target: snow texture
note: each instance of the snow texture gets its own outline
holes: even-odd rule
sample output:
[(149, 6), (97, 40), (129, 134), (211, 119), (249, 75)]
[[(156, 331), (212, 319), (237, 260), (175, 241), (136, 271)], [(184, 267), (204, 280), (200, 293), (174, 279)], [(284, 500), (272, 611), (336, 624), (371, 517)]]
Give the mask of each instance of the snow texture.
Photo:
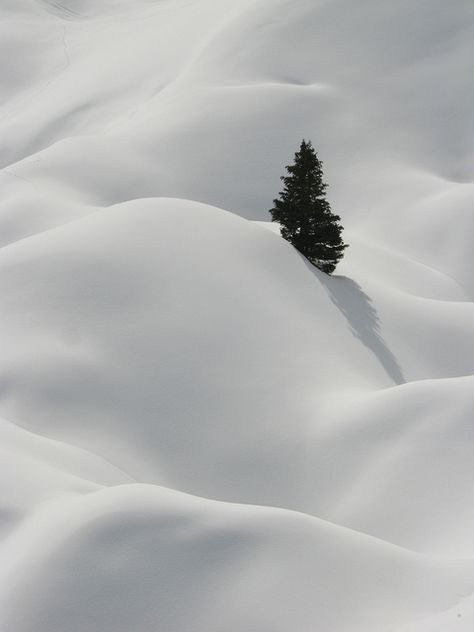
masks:
[[(473, 98), (474, 8), (472, 1), (304, 0), (2, 0), (0, 11), (0, 260), (0, 632), (473, 632), (474, 626), (474, 152)], [(312, 140), (322, 159), (332, 208), (341, 215), (349, 250), (332, 278), (311, 267), (268, 223), (268, 209), (280, 186), (279, 177), (303, 138)]]

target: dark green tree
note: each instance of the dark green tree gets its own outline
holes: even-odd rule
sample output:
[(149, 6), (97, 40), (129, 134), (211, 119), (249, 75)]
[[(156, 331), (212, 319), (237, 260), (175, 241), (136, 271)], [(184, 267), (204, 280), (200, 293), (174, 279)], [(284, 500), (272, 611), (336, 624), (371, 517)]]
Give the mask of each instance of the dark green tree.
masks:
[(311, 143), (303, 140), (299, 151), (295, 153), (294, 163), (285, 167), (289, 175), (281, 177), (284, 187), (270, 212), (273, 220), (280, 223), (282, 236), (287, 240), (316, 267), (329, 274), (333, 272), (337, 264), (342, 259), (346, 246), (341, 238), (342, 227), (339, 223), (340, 217), (332, 213), (329, 203), (325, 198), (326, 185), (323, 181), (322, 165)]

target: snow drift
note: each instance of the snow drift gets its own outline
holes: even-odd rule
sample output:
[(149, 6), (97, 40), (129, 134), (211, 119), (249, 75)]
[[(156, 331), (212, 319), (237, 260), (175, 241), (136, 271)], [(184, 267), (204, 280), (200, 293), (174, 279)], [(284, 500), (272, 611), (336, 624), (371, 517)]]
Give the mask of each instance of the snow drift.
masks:
[[(1, 72), (0, 271), (0, 469), (0, 629), (16, 632), (221, 631), (225, 626), (233, 631), (430, 632), (472, 628), (474, 581), (473, 507), (474, 323), (471, 108), (472, 3), (401, 3), (336, 1), (291, 3), (282, 0), (166, 2), (60, 2), (24, 0), (4, 3), (0, 11), (1, 47), (8, 64)], [(317, 271), (262, 221), (278, 189), (278, 177), (303, 135), (312, 139), (325, 163), (332, 205), (343, 218), (350, 250), (332, 279)]]

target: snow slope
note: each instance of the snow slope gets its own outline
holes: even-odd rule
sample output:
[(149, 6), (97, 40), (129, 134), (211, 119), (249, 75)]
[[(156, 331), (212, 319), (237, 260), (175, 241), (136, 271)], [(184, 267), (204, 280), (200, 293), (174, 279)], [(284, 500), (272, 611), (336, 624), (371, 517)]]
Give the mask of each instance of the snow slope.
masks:
[[(220, 632), (224, 627), (236, 632), (447, 632), (473, 629), (474, 561), (474, 345), (472, 99), (473, 3), (405, 2), (330, 0), (247, 0), (237, 5), (226, 0), (102, 0), (4, 0), (0, 9), (1, 48), (8, 63), (0, 72), (0, 440), (0, 630), (11, 632)], [(350, 248), (332, 279), (314, 269), (264, 221), (283, 168), (303, 136), (312, 139), (324, 160), (331, 202), (343, 219)]]

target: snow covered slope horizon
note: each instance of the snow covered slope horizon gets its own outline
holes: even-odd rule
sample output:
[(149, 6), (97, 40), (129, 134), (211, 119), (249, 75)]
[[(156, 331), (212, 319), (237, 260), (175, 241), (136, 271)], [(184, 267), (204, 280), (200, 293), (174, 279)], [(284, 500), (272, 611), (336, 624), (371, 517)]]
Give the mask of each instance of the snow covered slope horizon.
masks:
[[(246, 0), (238, 5), (227, 0), (61, 0), (4, 0), (0, 9), (0, 44), (7, 63), (0, 71), (0, 601), (0, 630), (11, 632), (221, 632), (315, 632), (471, 632), (474, 621), (474, 505), (473, 501), (474, 339), (472, 112), (473, 5), (467, 0), (449, 6), (439, 0), (391, 3), (372, 0)], [(281, 175), (302, 137), (311, 138), (324, 162), (331, 204), (342, 217), (349, 250), (332, 278), (313, 268), (265, 221)]]
[[(0, 113), (3, 214), (10, 225), (9, 205), (16, 216), (26, 214), (23, 229), (62, 222), (64, 198), (71, 200), (70, 214), (78, 202), (100, 207), (142, 197), (171, 196), (207, 202), (253, 219), (268, 219), (267, 210), (279, 187), (279, 178), (302, 137), (311, 137), (324, 162), (330, 198), (346, 225), (375, 241), (450, 274), (474, 293), (468, 262), (474, 234), (472, 215), (474, 125), (472, 119), (472, 29), (474, 9), (470, 0), (458, 0), (454, 8), (439, 0), (398, 3), (364, 0), (355, 5), (348, 0), (305, 0), (296, 4), (287, 0), (248, 0), (236, 6), (228, 0), (111, 2), (32, 2), (9, 3), (2, 9), (4, 42), (10, 63), (3, 74), (3, 103)], [(31, 197), (37, 200), (38, 211), (31, 217)]]

